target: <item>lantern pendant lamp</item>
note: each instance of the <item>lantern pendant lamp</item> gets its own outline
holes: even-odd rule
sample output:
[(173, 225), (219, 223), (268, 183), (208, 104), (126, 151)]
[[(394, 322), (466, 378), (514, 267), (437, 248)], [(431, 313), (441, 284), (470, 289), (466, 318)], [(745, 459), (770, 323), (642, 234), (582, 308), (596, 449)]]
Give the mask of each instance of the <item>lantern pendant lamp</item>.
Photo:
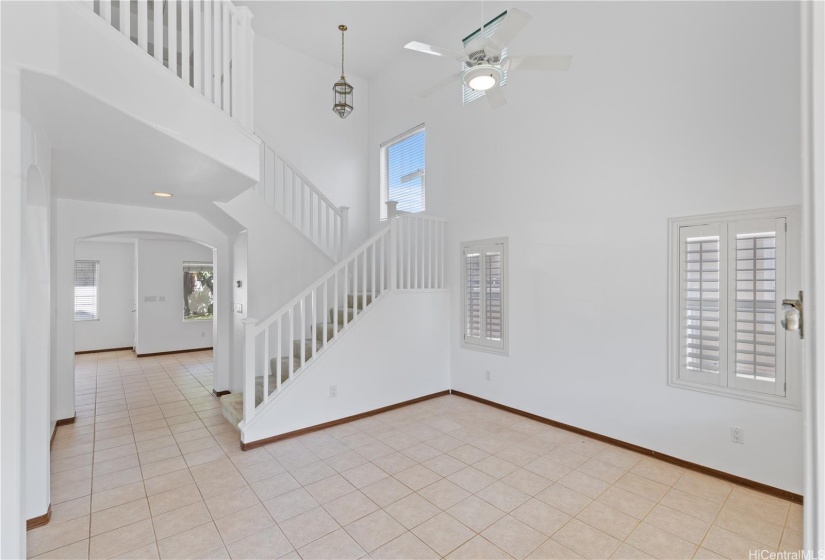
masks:
[(346, 81), (344, 73), (344, 33), (347, 29), (347, 25), (339, 25), (338, 27), (341, 32), (341, 42), (342, 48), (341, 63), (342, 69), (340, 79), (333, 85), (334, 99), (333, 111), (342, 119), (346, 118), (353, 110), (353, 86)]

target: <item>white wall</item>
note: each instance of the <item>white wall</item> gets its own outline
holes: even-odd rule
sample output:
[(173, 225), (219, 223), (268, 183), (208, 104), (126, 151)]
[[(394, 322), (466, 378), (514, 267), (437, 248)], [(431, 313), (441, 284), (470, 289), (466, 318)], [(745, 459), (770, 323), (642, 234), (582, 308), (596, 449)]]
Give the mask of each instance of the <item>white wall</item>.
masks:
[[(394, 65), (370, 83), (370, 200), (377, 209), (379, 143), (423, 121), (427, 124), (428, 212), (449, 217), (452, 297), (452, 388), (797, 493), (802, 491), (801, 412), (666, 386), (667, 218), (800, 203), (800, 165), (798, 5), (791, 3), (584, 3), (528, 2), (485, 6), (490, 15), (515, 5), (535, 17), (511, 46), (512, 54), (573, 54), (569, 73), (514, 73), (504, 91), (510, 103), (492, 112), (483, 100), (462, 108), (457, 85), (424, 101), (412, 99), (411, 93), (456, 70), (454, 62), (403, 52)], [(498, 237), (510, 237), (510, 357), (503, 357), (460, 349), (459, 241)], [(452, 47), (477, 25), (477, 7), (470, 6), (420, 39)], [(730, 443), (729, 426), (741, 426), (747, 434), (745, 446)], [(493, 381), (483, 380), (489, 368)]]
[(51, 426), (49, 377), (50, 373), (49, 350), (51, 331), (49, 308), (50, 248), (49, 214), (51, 185), (50, 145), (37, 112), (32, 105), (18, 66), (9, 60), (4, 28), (2, 71), (2, 187), (0, 191), (0, 369), (0, 440), (2, 447), (0, 454), (0, 557), (25, 557), (25, 519), (45, 514), (49, 501), (49, 443)]
[[(183, 290), (183, 277), (182, 266), (184, 262), (212, 263), (213, 259), (212, 249), (196, 243), (174, 241), (137, 239), (138, 344), (137, 355), (213, 347), (212, 320), (184, 321)], [(146, 300), (155, 296), (155, 302)], [(223, 292), (228, 296), (232, 290)]]
[(135, 270), (135, 244), (130, 242), (82, 241), (75, 244), (75, 260), (99, 260), (98, 320), (74, 322), (75, 352), (101, 350), (119, 348), (132, 348), (134, 340), (134, 320), (133, 313)]
[[(367, 313), (337, 338), (328, 343), (329, 347), (291, 383), (242, 431), (242, 441), (250, 442), (372, 410), (449, 389), (449, 293), (445, 291), (426, 292), (388, 292), (367, 309)], [(330, 398), (330, 385), (336, 385), (337, 397)]]
[(368, 160), (367, 156), (369, 101), (367, 82), (352, 74), (347, 73), (347, 79), (354, 87), (354, 111), (345, 119), (340, 119), (332, 110), (332, 85), (340, 77), (340, 68), (335, 68), (256, 35), (254, 46), (254, 60), (255, 130), (278, 154), (292, 164), (320, 189), (336, 206), (350, 206), (350, 247), (357, 247), (367, 237), (367, 204)]

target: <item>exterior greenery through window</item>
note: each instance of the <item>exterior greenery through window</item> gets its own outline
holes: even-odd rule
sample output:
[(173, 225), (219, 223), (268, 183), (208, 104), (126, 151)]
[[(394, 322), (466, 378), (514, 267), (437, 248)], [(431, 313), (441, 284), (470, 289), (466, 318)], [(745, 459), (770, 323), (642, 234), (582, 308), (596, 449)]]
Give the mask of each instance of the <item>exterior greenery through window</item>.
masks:
[(184, 311), (184, 320), (204, 320), (213, 319), (213, 265), (208, 263), (183, 263), (183, 289)]

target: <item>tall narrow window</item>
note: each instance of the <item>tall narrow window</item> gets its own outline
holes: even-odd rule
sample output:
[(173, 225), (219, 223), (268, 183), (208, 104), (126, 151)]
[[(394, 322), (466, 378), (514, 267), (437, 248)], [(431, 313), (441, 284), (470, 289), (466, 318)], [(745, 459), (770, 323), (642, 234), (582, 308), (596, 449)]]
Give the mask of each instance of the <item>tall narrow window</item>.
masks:
[(75, 321), (85, 321), (98, 320), (99, 261), (75, 260), (74, 283), (74, 297)]
[[(788, 223), (795, 223), (795, 211), (775, 210), (671, 220), (671, 254), (672, 278), (679, 280), (671, 285), (672, 309), (678, 309), (678, 314), (671, 314), (671, 384), (767, 402), (793, 402), (793, 395), (798, 393), (799, 376), (791, 375), (798, 367), (799, 335), (785, 332), (780, 326), (781, 300), (797, 296), (799, 271), (798, 242), (788, 232)], [(790, 344), (794, 347), (794, 352), (787, 353)]]
[(425, 185), (425, 129), (423, 124), (382, 144), (380, 151), (380, 220), (384, 222), (387, 218), (386, 201), (398, 201), (398, 210), (412, 213), (424, 211), (426, 206)]
[(183, 267), (183, 290), (184, 320), (203, 320), (212, 319), (213, 315), (213, 267), (211, 263), (204, 263), (184, 262)]
[(508, 349), (507, 338), (506, 259), (507, 240), (503, 238), (462, 244), (463, 300), (463, 346), (507, 354)]

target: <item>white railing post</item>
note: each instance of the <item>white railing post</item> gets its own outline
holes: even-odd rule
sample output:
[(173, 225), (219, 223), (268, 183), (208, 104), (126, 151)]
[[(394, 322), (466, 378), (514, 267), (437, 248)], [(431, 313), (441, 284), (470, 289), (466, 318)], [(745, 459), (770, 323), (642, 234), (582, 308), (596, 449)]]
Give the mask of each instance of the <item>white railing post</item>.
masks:
[(387, 214), (390, 230), (390, 241), (389, 245), (390, 249), (390, 267), (389, 290), (394, 290), (398, 288), (397, 282), (398, 250), (398, 229), (397, 210), (397, 201), (387, 201)]
[(338, 256), (339, 260), (343, 259), (348, 253), (348, 236), (349, 222), (348, 213), (350, 208), (346, 206), (340, 206), (341, 214), (341, 234), (340, 253)]
[(244, 393), (243, 404), (244, 420), (248, 421), (253, 417), (255, 406), (256, 348), (256, 328), (257, 320), (253, 318), (247, 318), (242, 321), (244, 325), (245, 349), (244, 354)]
[(237, 60), (232, 61), (233, 80), (238, 80), (237, 87), (237, 98), (232, 97), (233, 110), (232, 114), (244, 128), (251, 131), (253, 127), (253, 49), (254, 33), (251, 22), (254, 16), (248, 7), (243, 6), (237, 8), (240, 15), (239, 28), (239, 39), (237, 43)]

